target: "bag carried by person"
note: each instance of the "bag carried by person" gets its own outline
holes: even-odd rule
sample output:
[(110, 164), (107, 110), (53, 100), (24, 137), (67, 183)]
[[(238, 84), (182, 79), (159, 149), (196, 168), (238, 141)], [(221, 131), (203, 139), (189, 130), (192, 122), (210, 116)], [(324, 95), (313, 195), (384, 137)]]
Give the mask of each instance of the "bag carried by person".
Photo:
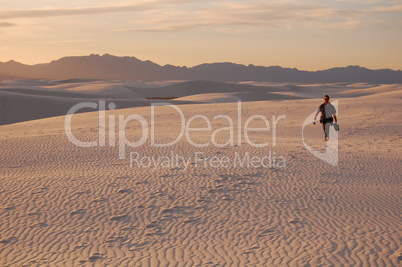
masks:
[(335, 131), (339, 131), (339, 125), (336, 123), (333, 124)]

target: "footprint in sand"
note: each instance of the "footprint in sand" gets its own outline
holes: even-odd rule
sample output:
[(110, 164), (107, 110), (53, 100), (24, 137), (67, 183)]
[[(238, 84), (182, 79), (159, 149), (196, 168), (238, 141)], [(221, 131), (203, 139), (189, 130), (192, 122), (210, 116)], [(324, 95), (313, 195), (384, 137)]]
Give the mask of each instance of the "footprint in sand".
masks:
[(112, 221), (123, 221), (128, 219), (130, 217), (127, 215), (117, 215), (119, 216), (114, 216), (109, 219)]
[(106, 202), (109, 200), (106, 198), (101, 197), (97, 198), (91, 201), (91, 203), (97, 203)]
[(75, 194), (80, 195), (89, 194), (92, 192), (89, 190), (87, 190), (85, 191), (78, 192)]
[(222, 178), (214, 180), (214, 182), (219, 183), (224, 183), (228, 181), (228, 179), (226, 178)]
[(92, 256), (88, 257), (88, 260), (91, 262), (95, 262), (95, 261), (104, 259), (104, 257), (99, 253), (94, 253)]
[(119, 176), (121, 177), (116, 177), (116, 179), (128, 179), (132, 177), (129, 176)]
[(78, 209), (73, 211), (72, 212), (71, 210), (70, 215), (75, 215), (82, 214), (86, 213), (86, 210), (84, 209)]
[(145, 228), (147, 232), (145, 235), (148, 236), (152, 236), (156, 235), (161, 236), (167, 234), (162, 232), (162, 227), (160, 226), (158, 221), (153, 221), (146, 225), (145, 224)]
[(289, 220), (289, 223), (294, 224), (303, 223), (303, 221), (302, 220), (298, 218), (294, 218), (293, 220)]
[(75, 246), (74, 249), (75, 250), (81, 249), (86, 247), (86, 245), (77, 245), (79, 246)]
[(275, 230), (272, 228), (270, 228), (263, 231), (263, 232), (259, 234), (259, 237), (261, 237), (269, 235), (275, 233)]
[(119, 184), (115, 182), (113, 182), (109, 184), (106, 186), (113, 187), (119, 187)]
[(134, 226), (129, 226), (121, 228), (122, 231), (131, 231), (136, 229), (136, 227)]
[(199, 197), (196, 201), (202, 203), (207, 203), (211, 201), (212, 200), (208, 197), (203, 196)]
[(237, 184), (244, 185), (256, 185), (257, 183), (253, 181), (241, 181)]
[(325, 196), (317, 196), (315, 199), (318, 201), (324, 201), (325, 200)]
[(38, 189), (41, 191), (44, 192), (49, 190), (49, 187), (43, 187)]
[(33, 227), (38, 227), (42, 228), (50, 226), (46, 223), (44, 222), (40, 222), (42, 223), (38, 223), (32, 226)]
[(157, 221), (152, 221), (152, 222), (146, 225), (145, 224), (145, 228), (159, 228), (159, 225)]
[(260, 247), (258, 246), (254, 246), (252, 247), (242, 253), (245, 254), (251, 254), (255, 252), (253, 251), (260, 249)]
[(190, 214), (194, 212), (192, 211), (190, 211), (194, 209), (194, 206), (173, 206), (175, 207), (163, 209), (161, 212), (163, 214)]
[(0, 240), (0, 244), (12, 244), (18, 241), (18, 238), (14, 237), (11, 237), (6, 239)]
[(134, 192), (130, 189), (121, 189), (116, 193), (123, 194), (131, 193)]
[(106, 238), (105, 243), (123, 243), (128, 240), (128, 238), (123, 236), (117, 237), (110, 236), (112, 237), (107, 237), (107, 240)]
[(231, 197), (229, 195), (225, 195), (220, 198), (222, 200), (227, 200), (225, 201), (231, 200)]
[(145, 242), (135, 243), (130, 245), (129, 247), (129, 251), (134, 251), (146, 246), (147, 245), (151, 243), (150, 241), (143, 241)]
[(188, 217), (187, 219), (182, 222), (185, 224), (195, 222), (197, 222), (201, 219), (194, 217)]
[(39, 212), (31, 212), (26, 215), (31, 216), (38, 216), (42, 214)]
[(401, 261), (402, 261), (402, 253), (399, 253), (399, 255), (397, 257), (398, 260)]

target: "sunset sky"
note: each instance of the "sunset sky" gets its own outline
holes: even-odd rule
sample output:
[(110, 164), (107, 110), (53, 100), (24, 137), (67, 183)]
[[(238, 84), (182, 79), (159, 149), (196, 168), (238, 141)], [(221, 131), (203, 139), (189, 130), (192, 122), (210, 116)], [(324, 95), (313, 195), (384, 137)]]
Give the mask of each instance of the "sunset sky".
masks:
[(149, 60), (162, 65), (167, 64), (192, 66), (203, 63), (230, 61), (236, 63), (268, 66), (277, 65), (305, 70), (317, 70), (350, 65), (358, 65), (374, 69), (385, 68), (402, 69), (402, 2), (398, 0), (330, 0), (259, 1), (249, 0), (224, 1), (140, 0), (136, 1), (86, 0), (22, 0), (10, 1), (0, 0), (0, 61), (14, 60), (27, 64), (46, 63), (64, 56), (75, 56), (107, 53), (118, 56), (134, 56), (142, 60)]

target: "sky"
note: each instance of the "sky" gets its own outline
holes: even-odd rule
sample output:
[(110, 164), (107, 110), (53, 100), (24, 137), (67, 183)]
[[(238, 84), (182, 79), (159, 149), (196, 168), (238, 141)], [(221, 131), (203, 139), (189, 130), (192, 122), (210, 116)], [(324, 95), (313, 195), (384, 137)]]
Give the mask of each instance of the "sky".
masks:
[(189, 0), (139, 0), (135, 1), (107, 0), (0, 0), (0, 61), (4, 62), (12, 60), (27, 64), (47, 63), (65, 56), (80, 56), (92, 54), (109, 54), (117, 56), (133, 56), (141, 60), (150, 60), (161, 65), (169, 64), (189, 67), (204, 63), (223, 62), (232, 62), (246, 65), (251, 64), (261, 66), (278, 66), (308, 70), (318, 70), (351, 65), (358, 65), (373, 69), (389, 68), (402, 71), (402, 0), (293, 0), (289, 1), (223, 0)]

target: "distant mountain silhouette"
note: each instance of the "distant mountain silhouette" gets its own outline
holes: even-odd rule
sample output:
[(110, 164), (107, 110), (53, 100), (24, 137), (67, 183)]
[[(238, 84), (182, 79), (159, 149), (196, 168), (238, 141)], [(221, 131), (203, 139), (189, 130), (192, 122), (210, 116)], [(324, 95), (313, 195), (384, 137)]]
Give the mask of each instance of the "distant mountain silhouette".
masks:
[(192, 67), (181, 67), (170, 65), (161, 66), (150, 61), (142, 61), (134, 57), (118, 57), (107, 54), (102, 56), (93, 54), (88, 56), (65, 57), (45, 64), (25, 65), (14, 61), (0, 62), (0, 79), (42, 79), (95, 79), (152, 81), (163, 80), (204, 80), (224, 82), (255, 81), (313, 83), (356, 82), (381, 84), (402, 83), (402, 71), (396, 71), (388, 69), (372, 70), (358, 66), (350, 66), (318, 71), (302, 71), (295, 68), (284, 68), (277, 66), (269, 67), (228, 63), (219, 63), (203, 64)]

